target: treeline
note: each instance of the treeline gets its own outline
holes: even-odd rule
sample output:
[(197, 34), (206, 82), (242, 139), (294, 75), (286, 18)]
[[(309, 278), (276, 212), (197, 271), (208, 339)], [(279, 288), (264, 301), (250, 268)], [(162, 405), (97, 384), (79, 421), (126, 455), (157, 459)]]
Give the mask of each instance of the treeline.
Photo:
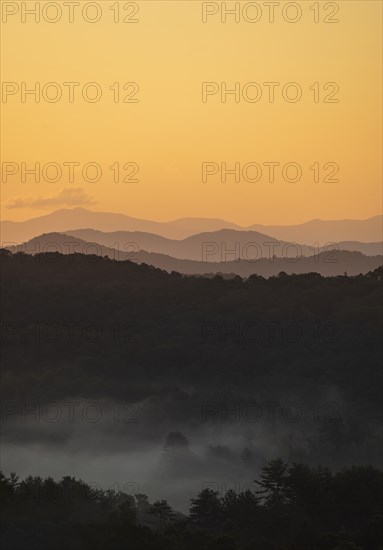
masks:
[(173, 510), (166, 500), (159, 500), (151, 504), (145, 494), (129, 494), (92, 487), (80, 480), (67, 476), (58, 481), (29, 476), (21, 482), (14, 473), (8, 477), (0, 473), (0, 486), (3, 511), (2, 518), (2, 541), (4, 550), (42, 550), (54, 548), (58, 550), (275, 550), (381, 550), (383, 546), (383, 473), (371, 466), (354, 466), (335, 473), (325, 467), (311, 468), (304, 464), (287, 464), (279, 458), (268, 463), (254, 483), (258, 489), (238, 493), (231, 489), (222, 495), (210, 488), (204, 488), (191, 500), (189, 514), (185, 516)]

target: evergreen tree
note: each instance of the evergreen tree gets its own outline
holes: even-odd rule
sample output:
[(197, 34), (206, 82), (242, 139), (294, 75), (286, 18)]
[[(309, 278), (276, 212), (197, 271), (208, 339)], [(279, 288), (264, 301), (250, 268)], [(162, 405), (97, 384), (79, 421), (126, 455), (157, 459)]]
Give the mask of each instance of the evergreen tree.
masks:
[(206, 488), (199, 493), (195, 499), (191, 499), (190, 515), (189, 515), (192, 522), (201, 526), (214, 528), (214, 527), (218, 526), (222, 517), (222, 506), (217, 492), (212, 490), (213, 489)]
[(154, 502), (150, 509), (150, 513), (159, 519), (160, 523), (161, 527), (164, 523), (172, 521), (175, 517), (175, 513), (171, 507), (167, 502), (167, 501), (162, 499)]

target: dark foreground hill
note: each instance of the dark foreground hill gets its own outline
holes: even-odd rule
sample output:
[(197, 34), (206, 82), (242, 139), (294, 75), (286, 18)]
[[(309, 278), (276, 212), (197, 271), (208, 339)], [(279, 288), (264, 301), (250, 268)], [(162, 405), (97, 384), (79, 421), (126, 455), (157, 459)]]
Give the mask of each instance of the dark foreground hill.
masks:
[(178, 415), (185, 423), (200, 422), (201, 401), (230, 398), (247, 399), (255, 396), (266, 401), (296, 401), (301, 405), (334, 401), (343, 423), (326, 427), (335, 431), (331, 437), (338, 453), (332, 458), (341, 461), (350, 459), (350, 452), (361, 461), (366, 455), (378, 461), (379, 452), (376, 446), (381, 413), (381, 328), (382, 268), (356, 277), (341, 276), (325, 278), (315, 273), (289, 276), (283, 273), (268, 280), (254, 275), (244, 282), (240, 277), (225, 281), (219, 276), (209, 279), (169, 274), (149, 266), (111, 260), (95, 256), (48, 254), (30, 256), (5, 252), (2, 261), (3, 320), (2, 325), (3, 365), (2, 398), (10, 400), (44, 400), (74, 397), (122, 399), (126, 400), (165, 399), (160, 415)]
[[(89, 255), (48, 253), (33, 256), (2, 251), (2, 335), (2, 438), (7, 448), (7, 477), (0, 477), (5, 496), (3, 542), (6, 550), (48, 549), (141, 550), (381, 550), (381, 472), (381, 424), (382, 350), (381, 337), (382, 267), (365, 275), (324, 277), (314, 273), (233, 279), (191, 277), (162, 271), (151, 266)], [(149, 504), (142, 490), (135, 496), (91, 489), (68, 476), (60, 482), (31, 476), (20, 484), (12, 475), (12, 450), (21, 440), (28, 453), (36, 445), (41, 457), (40, 476), (49, 473), (52, 446), (64, 453), (67, 446), (78, 450), (77, 463), (84, 459), (87, 446), (92, 454), (88, 467), (104, 445), (113, 459), (113, 449), (119, 449), (129, 475), (137, 448), (152, 448), (170, 428), (157, 474), (164, 479), (162, 495), (173, 476), (185, 497), (193, 496), (189, 517), (175, 519), (165, 502), (156, 502), (154, 522), (140, 512)], [(48, 403), (50, 415), (67, 403), (83, 402), (145, 404), (135, 424), (116, 421), (115, 415), (108, 423), (55, 422), (38, 412)], [(252, 491), (215, 492), (216, 480), (253, 482)], [(176, 495), (173, 484), (165, 497), (173, 507)], [(210, 445), (205, 451), (201, 446), (207, 433)], [(291, 466), (279, 461), (266, 462), (281, 455)], [(333, 467), (333, 474), (326, 468), (315, 468), (318, 463)], [(186, 481), (190, 478), (194, 489), (190, 494)]]

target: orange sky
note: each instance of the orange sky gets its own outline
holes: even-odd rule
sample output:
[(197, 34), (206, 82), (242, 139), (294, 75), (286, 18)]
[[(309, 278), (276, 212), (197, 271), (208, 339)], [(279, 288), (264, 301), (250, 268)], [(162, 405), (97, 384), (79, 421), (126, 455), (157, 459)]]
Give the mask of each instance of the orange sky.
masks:
[[(83, 0), (70, 24), (65, 2), (54, 2), (62, 8), (62, 18), (53, 24), (44, 20), (44, 2), (38, 2), (41, 20), (37, 24), (29, 14), (22, 23), (22, 3), (30, 6), (36, 2), (3, 2), (2, 45), (2, 80), (8, 95), (2, 97), (2, 219), (24, 220), (59, 208), (79, 205), (98, 210), (122, 212), (135, 217), (164, 220), (187, 216), (224, 218), (243, 225), (255, 223), (297, 223), (312, 219), (368, 218), (381, 212), (381, 184), (382, 152), (381, 72), (382, 4), (378, 1), (339, 1), (338, 23), (323, 23), (337, 3), (319, 2), (319, 23), (314, 23), (313, 1), (297, 2), (302, 18), (294, 24), (283, 19), (284, 1), (275, 10), (275, 23), (269, 23), (269, 14), (263, 1), (255, 3), (263, 10), (259, 22), (251, 23), (244, 19), (255, 17), (255, 7), (241, 12), (239, 22), (229, 15), (225, 24), (221, 20), (221, 2), (211, 4), (208, 10), (220, 10), (202, 23), (202, 1), (137, 1), (138, 12), (132, 3), (120, 1), (120, 18), (137, 18), (138, 23), (114, 23), (116, 2), (96, 2), (102, 11), (100, 21), (89, 24), (81, 14)], [(22, 81), (30, 89), (39, 81), (41, 89), (50, 81), (58, 83), (43, 92), (49, 100), (59, 89), (63, 97), (55, 103), (46, 101), (41, 90), (39, 104), (28, 94), (22, 103)], [(95, 104), (83, 99), (82, 89), (88, 83), (96, 81), (103, 95)], [(92, 183), (81, 175), (84, 164), (96, 162), (103, 172), (99, 181)], [(37, 162), (41, 163), (39, 183), (30, 174), (22, 178), (22, 162), (29, 169)], [(225, 103), (220, 100), (223, 82), (230, 90), (238, 81), (240, 96), (227, 95)], [(292, 99), (295, 87), (284, 88), (288, 82), (295, 82), (303, 97), (295, 103), (287, 101), (282, 94)], [(223, 162), (228, 169), (239, 168), (239, 181), (229, 174), (225, 183), (221, 179)], [(202, 101), (202, 82), (218, 83), (208, 88), (218, 92)], [(57, 163), (63, 175), (57, 182), (51, 181), (55, 168), (41, 169), (48, 163)], [(269, 89), (264, 82), (277, 82), (274, 104), (268, 100)], [(329, 82), (339, 85), (335, 104), (322, 101), (335, 89)], [(274, 182), (269, 182), (267, 162), (276, 162)], [(219, 172), (202, 180), (202, 163), (209, 163), (207, 170)], [(110, 166), (120, 164), (120, 182), (115, 182)], [(128, 173), (135, 172), (138, 164), (138, 181), (121, 181)], [(67, 82), (75, 82), (73, 103), (69, 101)], [(319, 103), (314, 102), (314, 89), (308, 89), (319, 82)], [(69, 162), (80, 163), (73, 166), (74, 182), (69, 182)], [(333, 181), (324, 181), (338, 164), (339, 170)], [(117, 81), (121, 100), (114, 102), (117, 87), (109, 89)], [(125, 91), (121, 89), (126, 82), (137, 82), (139, 89), (132, 85)], [(123, 97), (139, 98), (139, 102), (123, 103)], [(258, 89), (263, 94), (257, 102), (251, 101)], [(294, 179), (296, 169), (302, 173), (299, 181), (285, 181)], [(256, 166), (256, 162), (262, 169), (256, 182)], [(87, 175), (90, 180), (95, 174), (91, 166)], [(45, 17), (56, 17), (52, 7)], [(88, 17), (98, 15), (91, 7)], [(294, 7), (286, 15), (294, 18)], [(96, 88), (88, 88), (90, 99)], [(285, 163), (296, 163), (283, 171)]]

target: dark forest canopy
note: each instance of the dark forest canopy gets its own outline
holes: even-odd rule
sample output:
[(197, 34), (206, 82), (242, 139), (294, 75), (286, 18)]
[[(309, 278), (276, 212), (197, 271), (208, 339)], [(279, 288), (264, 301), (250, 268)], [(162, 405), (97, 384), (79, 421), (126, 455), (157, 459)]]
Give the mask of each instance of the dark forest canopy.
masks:
[[(23, 393), (23, 372), (29, 373), (28, 392), (44, 395), (44, 379), (49, 380), (50, 397), (109, 395), (115, 397), (139, 398), (162, 387), (188, 383), (197, 390), (215, 391), (223, 387), (241, 391), (255, 384), (267, 384), (268, 377), (279, 375), (281, 387), (290, 381), (296, 386), (303, 382), (307, 387), (338, 383), (352, 397), (356, 375), (358, 395), (376, 410), (380, 378), (381, 343), (382, 267), (365, 275), (326, 278), (314, 273), (299, 275), (280, 275), (266, 279), (254, 275), (245, 281), (238, 277), (228, 280), (216, 276), (211, 279), (170, 274), (149, 266), (77, 254), (71, 256), (52, 253), (31, 256), (6, 252), (1, 257), (3, 312), (1, 340), (4, 347), (4, 393), (9, 398)], [(40, 382), (34, 386), (33, 379), (36, 375)]]
[(10, 550), (68, 550), (197, 550), (322, 550), (382, 550), (383, 506), (383, 473), (370, 466), (350, 467), (335, 473), (323, 466), (311, 468), (301, 463), (287, 464), (279, 458), (268, 463), (254, 482), (258, 489), (241, 492), (230, 490), (222, 494), (208, 487), (202, 488), (191, 501), (188, 516), (177, 513), (165, 499), (150, 503), (146, 495), (101, 489), (67, 475), (57, 482), (50, 477), (43, 478), (30, 476), (21, 481), (14, 473), (7, 477), (0, 472), (0, 488), (3, 511), (2, 518), (2, 543)]
[[(70, 256), (51, 253), (34, 256), (4, 252), (2, 265), (3, 311), (1, 338), (3, 350), (1, 399), (8, 401), (42, 401), (73, 399), (109, 399), (133, 403), (151, 399), (151, 407), (159, 407), (153, 421), (176, 418), (185, 426), (201, 424), (201, 406), (207, 402), (219, 403), (258, 401), (284, 403), (293, 401), (304, 407), (335, 400), (338, 424), (326, 424), (325, 444), (319, 439), (316, 447), (340, 464), (365, 463), (380, 464), (378, 443), (381, 423), (382, 350), (381, 337), (382, 267), (365, 275), (326, 278), (314, 273), (299, 275), (280, 274), (268, 279), (252, 275), (247, 281), (237, 277), (226, 281), (219, 276), (210, 279), (170, 274), (149, 266), (77, 254)], [(220, 421), (218, 412), (209, 421)]]
[[(150, 504), (146, 496), (114, 494), (93, 488), (68, 476), (59, 481), (30, 477), (21, 482), (14, 476), (0, 478), (5, 506), (3, 540), (9, 550), (44, 550), (50, 548), (80, 550), (331, 550), (382, 550), (380, 531), (382, 519), (382, 473), (372, 466), (380, 463), (382, 356), (381, 334), (382, 268), (361, 276), (322, 277), (316, 273), (293, 275), (280, 274), (268, 279), (253, 275), (248, 280), (181, 276), (143, 265), (78, 254), (64, 256), (54, 253), (32, 256), (2, 252), (2, 399), (13, 403), (87, 398), (119, 400), (132, 403), (150, 400), (153, 408), (153, 426), (176, 418), (188, 435), (190, 426), (201, 427), (201, 403), (214, 404), (258, 399), (277, 402), (320, 403), (336, 394), (339, 407), (336, 418), (322, 418), (316, 439), (304, 433), (304, 424), (296, 425), (306, 442), (304, 459), (294, 448), (290, 466), (277, 459), (265, 466), (256, 482), (260, 491), (220, 494), (197, 486), (188, 517), (181, 517), (164, 499)], [(312, 466), (318, 456), (338, 469), (336, 473)], [(168, 449), (187, 446), (185, 440), (167, 440)], [(46, 495), (61, 495), (57, 501), (47, 503)], [(5, 422), (6, 437), (14, 424)], [(219, 414), (208, 421), (220, 421)], [(213, 452), (226, 450), (218, 445)]]

